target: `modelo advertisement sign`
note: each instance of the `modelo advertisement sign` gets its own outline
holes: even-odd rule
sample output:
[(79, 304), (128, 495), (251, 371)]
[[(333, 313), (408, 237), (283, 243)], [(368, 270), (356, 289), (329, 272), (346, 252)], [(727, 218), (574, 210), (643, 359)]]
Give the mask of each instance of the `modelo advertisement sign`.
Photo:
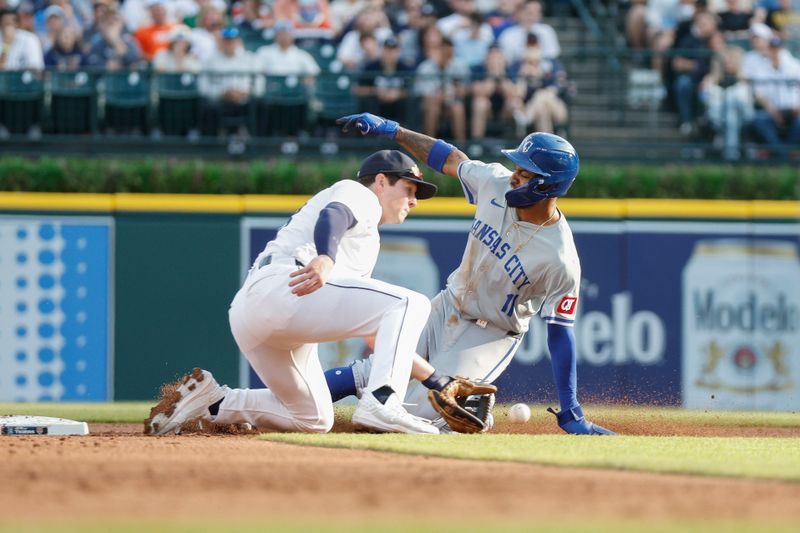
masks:
[[(709, 409), (761, 409), (790, 410), (800, 408), (800, 270), (797, 224), (766, 223), (641, 221), (607, 222), (571, 221), (582, 265), (583, 277), (575, 331), (578, 354), (578, 388), (581, 401), (647, 403)], [(402, 225), (382, 227), (382, 249), (374, 277), (434, 296), (460, 261), (470, 226), (469, 219), (411, 220)], [(500, 400), (557, 404), (544, 323), (535, 318), (513, 362), (497, 382)], [(243, 269), (244, 273), (286, 218), (250, 218), (243, 221)], [(320, 346), (323, 367), (341, 366), (370, 352), (361, 339), (354, 339)], [(260, 382), (244, 362), (242, 383), (260, 387)]]

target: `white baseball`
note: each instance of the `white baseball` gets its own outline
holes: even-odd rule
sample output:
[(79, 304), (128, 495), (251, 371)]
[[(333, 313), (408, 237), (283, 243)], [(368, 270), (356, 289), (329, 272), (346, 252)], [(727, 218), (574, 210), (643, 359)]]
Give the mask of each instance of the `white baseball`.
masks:
[(523, 403), (517, 403), (512, 406), (509, 410), (508, 416), (510, 421), (513, 423), (525, 423), (530, 419), (531, 413), (530, 409), (528, 405)]

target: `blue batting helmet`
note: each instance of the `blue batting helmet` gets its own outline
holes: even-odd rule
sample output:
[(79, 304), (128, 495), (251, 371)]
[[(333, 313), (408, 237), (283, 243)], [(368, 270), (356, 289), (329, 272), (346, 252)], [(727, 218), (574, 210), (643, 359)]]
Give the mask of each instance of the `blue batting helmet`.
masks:
[(505, 195), (508, 205), (512, 207), (526, 207), (534, 204), (546, 198), (564, 196), (577, 176), (579, 168), (579, 158), (573, 146), (563, 138), (549, 133), (538, 132), (530, 134), (524, 138), (515, 150), (502, 150), (502, 153), (518, 166), (538, 176), (523, 186), (509, 191)]

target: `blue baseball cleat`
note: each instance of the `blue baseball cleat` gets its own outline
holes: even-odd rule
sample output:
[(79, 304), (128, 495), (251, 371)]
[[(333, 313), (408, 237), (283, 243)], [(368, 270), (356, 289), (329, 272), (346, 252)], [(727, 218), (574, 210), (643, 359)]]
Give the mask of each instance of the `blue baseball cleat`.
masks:
[(616, 435), (618, 434), (603, 427), (586, 420), (581, 405), (566, 411), (557, 412), (551, 408), (546, 409), (551, 413), (557, 417), (559, 426), (568, 434), (583, 435)]

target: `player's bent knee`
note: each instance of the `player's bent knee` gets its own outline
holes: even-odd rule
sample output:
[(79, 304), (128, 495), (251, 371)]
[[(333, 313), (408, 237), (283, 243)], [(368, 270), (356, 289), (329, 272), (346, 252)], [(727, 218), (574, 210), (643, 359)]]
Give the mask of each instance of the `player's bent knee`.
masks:
[(327, 433), (332, 429), (334, 422), (334, 416), (333, 403), (327, 406), (317, 403), (317, 412), (304, 414), (294, 417), (294, 424), (297, 431), (307, 433)]
[(311, 420), (297, 419), (294, 422), (297, 431), (305, 433), (325, 433), (330, 432), (333, 426), (334, 420), (332, 413), (330, 417), (321, 417), (318, 419)]

